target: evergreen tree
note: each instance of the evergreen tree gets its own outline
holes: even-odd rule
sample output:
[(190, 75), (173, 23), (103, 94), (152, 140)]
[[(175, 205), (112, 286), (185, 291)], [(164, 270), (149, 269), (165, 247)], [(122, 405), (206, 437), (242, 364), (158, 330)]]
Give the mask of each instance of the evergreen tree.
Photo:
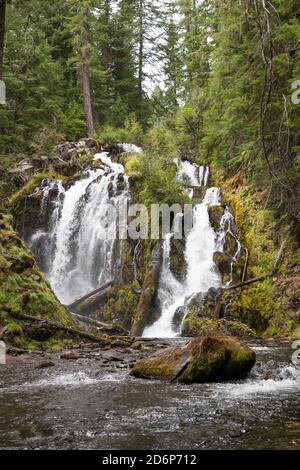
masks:
[(0, 0), (0, 81), (3, 77), (3, 70), (4, 54), (5, 34), (6, 13), (6, 0)]
[(35, 134), (40, 133), (44, 127), (55, 128), (63, 101), (63, 74), (61, 63), (53, 59), (53, 50), (45, 34), (39, 27), (41, 19), (38, 0), (29, 2), (12, 2), (8, 5), (6, 45), (4, 76), (7, 93), (7, 105), (0, 108), (0, 124), (1, 128), (0, 147), (2, 151), (13, 150), (20, 148), (26, 149), (34, 139)]

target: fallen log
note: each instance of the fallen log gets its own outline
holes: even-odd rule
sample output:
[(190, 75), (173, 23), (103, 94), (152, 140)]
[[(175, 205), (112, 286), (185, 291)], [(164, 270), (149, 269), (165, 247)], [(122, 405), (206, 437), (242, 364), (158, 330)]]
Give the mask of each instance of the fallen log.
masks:
[(227, 290), (231, 290), (239, 288), (242, 288), (257, 282), (260, 282), (264, 280), (275, 276), (279, 268), (282, 259), (285, 246), (286, 246), (287, 240), (285, 239), (282, 243), (279, 250), (275, 261), (272, 273), (263, 276), (250, 279), (251, 280), (244, 281), (244, 278), (246, 274), (246, 270), (248, 263), (249, 257), (249, 253), (247, 249), (246, 256), (247, 256), (243, 274), (242, 282), (234, 285), (232, 286), (228, 286), (223, 289)]
[(105, 323), (99, 321), (86, 316), (81, 315), (74, 313), (71, 314), (75, 317), (74, 318), (81, 322), (95, 327), (101, 331), (102, 332), (111, 335), (118, 335), (123, 334), (121, 335), (129, 336), (129, 332), (127, 331), (123, 328), (119, 326), (109, 325)]
[(109, 281), (109, 282), (105, 284), (93, 291), (80, 297), (80, 298), (74, 300), (71, 304), (67, 306), (70, 310), (74, 309), (82, 303), (90, 298), (102, 293), (104, 291), (111, 288), (113, 284), (113, 281)]
[(231, 290), (239, 288), (242, 288), (257, 282), (260, 282), (268, 278), (269, 278), (273, 277), (273, 274), (274, 273), (270, 274), (255, 278), (230, 286), (224, 287), (224, 290)]
[(15, 312), (8, 311), (7, 313), (11, 316), (19, 320), (23, 320), (31, 322), (38, 322), (47, 325), (55, 330), (59, 331), (63, 331), (70, 334), (74, 336), (80, 337), (99, 344), (99, 346), (120, 346), (120, 341), (124, 341), (124, 344), (129, 344), (127, 343), (132, 342), (136, 339), (122, 336), (113, 339), (107, 338), (99, 337), (90, 333), (71, 327), (60, 324), (47, 320), (29, 315), (21, 313), (16, 314)]

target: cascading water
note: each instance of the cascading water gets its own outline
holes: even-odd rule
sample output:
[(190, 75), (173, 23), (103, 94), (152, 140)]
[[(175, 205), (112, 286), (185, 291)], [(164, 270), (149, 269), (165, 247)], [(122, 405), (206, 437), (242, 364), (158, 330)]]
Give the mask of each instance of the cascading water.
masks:
[(209, 167), (202, 166), (198, 166), (197, 164), (187, 161), (175, 160), (178, 167), (178, 172), (177, 176), (178, 180), (184, 183), (188, 186), (194, 186), (199, 187), (204, 186), (208, 186), (209, 176)]
[[(38, 246), (48, 247), (47, 263), (43, 268), (55, 292), (61, 301), (66, 304), (111, 280), (120, 267), (116, 264), (121, 261), (121, 255), (122, 243), (116, 239), (120, 221), (109, 217), (112, 206), (116, 208), (127, 203), (130, 197), (128, 178), (122, 165), (113, 163), (105, 151), (95, 155), (94, 159), (103, 162), (103, 168), (87, 172), (83, 179), (78, 180), (68, 189), (64, 189), (61, 181), (47, 181), (43, 193), (41, 212), (45, 211), (48, 205), (52, 205), (51, 211), (50, 224), (48, 232), (39, 231), (33, 235), (29, 243), (33, 252), (38, 253)], [(58, 188), (58, 194), (53, 202), (48, 198), (54, 187)]]
[[(170, 268), (170, 255), (173, 232), (167, 235), (164, 242), (164, 253), (163, 264), (159, 282), (158, 299), (161, 309), (161, 316), (154, 324), (144, 330), (144, 337), (174, 337), (180, 333), (180, 329), (175, 331), (173, 325), (173, 320), (176, 310), (180, 307), (184, 307), (189, 300), (196, 294), (206, 294), (211, 287), (217, 288), (221, 286), (221, 278), (213, 259), (214, 253), (223, 250), (226, 235), (229, 231), (233, 234), (232, 223), (233, 215), (226, 209), (220, 225), (220, 232), (216, 234), (210, 223), (208, 207), (221, 203), (221, 188), (212, 187), (207, 189), (203, 202), (195, 205), (193, 212), (193, 227), (186, 239), (185, 256), (187, 267), (187, 273), (184, 282), (179, 282), (174, 276)], [(203, 186), (208, 184), (209, 172), (206, 167), (199, 167), (189, 162), (182, 162), (178, 164), (179, 170), (179, 179), (190, 185), (197, 182)]]

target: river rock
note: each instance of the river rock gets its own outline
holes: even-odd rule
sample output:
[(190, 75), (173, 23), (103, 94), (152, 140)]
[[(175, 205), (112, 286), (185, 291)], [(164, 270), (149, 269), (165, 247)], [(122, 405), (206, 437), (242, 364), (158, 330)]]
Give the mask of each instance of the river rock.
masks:
[(186, 343), (160, 351), (149, 357), (137, 361), (132, 370), (131, 375), (138, 378), (167, 380), (172, 382), (191, 383), (219, 382), (229, 380), (236, 380), (245, 378), (255, 364), (255, 353), (247, 346), (241, 342), (228, 336), (215, 337), (213, 336), (200, 336)]
[(62, 359), (71, 360), (75, 360), (79, 359), (79, 355), (74, 351), (70, 350), (71, 351), (66, 351), (66, 352), (60, 355), (61, 360)]

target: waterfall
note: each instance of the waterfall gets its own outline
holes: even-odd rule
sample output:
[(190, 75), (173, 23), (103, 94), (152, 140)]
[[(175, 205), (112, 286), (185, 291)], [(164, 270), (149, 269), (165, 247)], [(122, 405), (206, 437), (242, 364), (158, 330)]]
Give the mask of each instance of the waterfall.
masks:
[[(175, 331), (173, 325), (173, 318), (178, 307), (184, 307), (195, 294), (206, 294), (211, 287), (217, 288), (221, 286), (221, 278), (213, 259), (214, 253), (223, 249), (227, 232), (229, 231), (237, 238), (233, 228), (234, 219), (227, 207), (221, 221), (219, 233), (215, 233), (210, 223), (208, 209), (209, 205), (221, 204), (221, 188), (208, 188), (202, 203), (195, 205), (193, 212), (193, 227), (186, 239), (185, 256), (187, 264), (187, 272), (184, 282), (179, 282), (174, 276), (170, 268), (170, 256), (173, 233), (168, 234), (164, 241), (164, 256), (158, 291), (158, 299), (161, 309), (161, 316), (154, 324), (144, 330), (144, 337), (173, 337), (180, 333), (180, 329)], [(178, 179), (192, 184), (196, 182), (208, 185), (209, 171), (206, 167), (198, 167), (188, 162), (178, 163), (179, 173)]]
[(134, 144), (130, 143), (123, 143), (118, 145), (119, 149), (121, 152), (130, 153), (142, 153), (143, 151), (144, 150), (140, 147)]
[[(34, 234), (29, 243), (34, 253), (39, 254), (38, 246), (42, 246), (48, 255), (43, 267), (53, 289), (62, 303), (69, 304), (75, 299), (97, 288), (101, 285), (113, 279), (117, 273), (122, 261), (122, 242), (116, 239), (120, 221), (110, 217), (112, 206), (118, 209), (122, 204), (126, 206), (130, 196), (128, 178), (122, 165), (112, 162), (106, 151), (95, 155), (94, 160), (101, 160), (103, 167), (99, 169), (87, 171), (82, 178), (65, 190), (61, 181), (43, 181), (43, 195), (41, 205), (41, 213), (45, 212), (47, 207), (51, 205), (51, 215), (48, 230), (44, 231), (40, 230)], [(59, 188), (58, 193), (53, 203), (49, 198), (54, 187)]]
[(209, 167), (201, 166), (191, 162), (187, 161), (175, 160), (178, 167), (178, 174), (177, 176), (178, 180), (184, 183), (188, 186), (194, 186), (199, 187), (204, 186), (204, 187), (208, 186), (209, 174)]

